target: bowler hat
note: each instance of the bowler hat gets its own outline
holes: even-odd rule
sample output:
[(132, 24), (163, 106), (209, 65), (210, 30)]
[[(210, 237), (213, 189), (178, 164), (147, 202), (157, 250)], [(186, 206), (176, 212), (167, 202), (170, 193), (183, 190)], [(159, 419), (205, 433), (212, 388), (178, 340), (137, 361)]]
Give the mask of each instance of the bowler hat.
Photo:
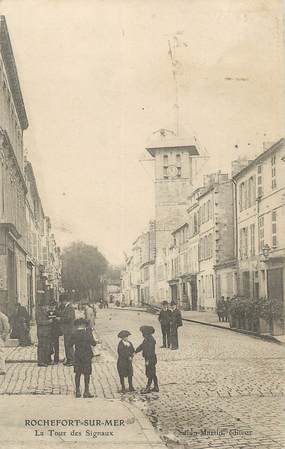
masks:
[(164, 300), (162, 303), (162, 305), (168, 305), (168, 301)]
[(127, 330), (123, 330), (118, 333), (118, 338), (124, 338), (129, 336), (130, 335), (132, 334)]
[(140, 329), (141, 332), (146, 335), (150, 335), (154, 333), (155, 331), (155, 330), (152, 326), (148, 326), (144, 325), (146, 326), (141, 326)]

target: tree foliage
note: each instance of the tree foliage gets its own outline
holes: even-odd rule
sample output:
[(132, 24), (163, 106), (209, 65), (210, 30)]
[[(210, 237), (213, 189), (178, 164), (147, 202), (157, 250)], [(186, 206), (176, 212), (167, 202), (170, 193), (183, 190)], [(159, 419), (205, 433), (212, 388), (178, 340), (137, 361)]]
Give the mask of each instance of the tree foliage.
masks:
[(108, 271), (108, 263), (106, 259), (97, 247), (80, 242), (75, 242), (65, 249), (63, 253), (62, 279), (65, 290), (70, 291), (74, 290), (80, 298), (88, 298), (91, 300), (95, 300), (100, 297), (102, 278)]
[(123, 270), (123, 266), (116, 265), (118, 266), (111, 265), (110, 267), (109, 265), (107, 276), (108, 276), (108, 280), (110, 284), (120, 284), (121, 273)]

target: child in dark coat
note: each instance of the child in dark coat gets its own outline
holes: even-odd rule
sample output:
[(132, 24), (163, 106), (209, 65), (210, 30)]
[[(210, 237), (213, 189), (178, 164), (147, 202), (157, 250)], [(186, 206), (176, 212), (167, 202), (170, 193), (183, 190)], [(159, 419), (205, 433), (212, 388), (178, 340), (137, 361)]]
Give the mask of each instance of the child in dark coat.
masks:
[[(146, 388), (142, 391), (143, 395), (152, 391), (155, 392), (159, 392), (158, 381), (156, 374), (156, 369), (157, 359), (155, 351), (155, 347), (156, 341), (152, 335), (155, 331), (152, 326), (142, 326), (140, 329), (144, 338), (142, 344), (137, 348), (135, 352), (137, 353), (142, 351), (142, 354), (145, 360), (146, 373), (147, 379), (147, 383)], [(154, 387), (151, 391), (151, 387), (152, 382), (154, 383)]]
[(126, 330), (122, 330), (117, 337), (121, 339), (118, 345), (118, 356), (117, 367), (120, 379), (121, 387), (121, 392), (124, 393), (126, 392), (124, 380), (126, 376), (128, 378), (129, 390), (130, 392), (135, 391), (132, 382), (133, 373), (132, 360), (135, 352), (134, 348), (132, 344), (128, 339), (130, 332)]
[(90, 378), (92, 371), (92, 361), (93, 355), (92, 346), (96, 345), (91, 329), (89, 327), (89, 323), (84, 319), (81, 318), (74, 321), (75, 330), (72, 335), (70, 342), (71, 346), (75, 346), (74, 365), (75, 378), (76, 392), (75, 394), (77, 398), (81, 397), (80, 386), (81, 373), (84, 375), (84, 380), (85, 388), (83, 398), (91, 398), (95, 396), (90, 393), (89, 387)]

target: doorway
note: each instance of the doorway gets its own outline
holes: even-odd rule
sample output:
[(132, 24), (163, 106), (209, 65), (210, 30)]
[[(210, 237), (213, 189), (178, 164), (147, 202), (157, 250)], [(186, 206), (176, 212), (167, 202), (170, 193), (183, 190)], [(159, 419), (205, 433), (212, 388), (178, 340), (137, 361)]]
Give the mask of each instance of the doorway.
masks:
[(17, 301), (17, 279), (16, 264), (15, 253), (9, 249), (8, 248), (7, 261), (7, 276), (8, 298), (8, 302), (6, 306), (6, 312), (3, 313), (5, 313), (9, 316), (11, 316), (15, 309)]
[(190, 280), (191, 290), (191, 306), (193, 311), (197, 311), (197, 296), (198, 298), (197, 291), (197, 277), (195, 276), (191, 276), (191, 282)]

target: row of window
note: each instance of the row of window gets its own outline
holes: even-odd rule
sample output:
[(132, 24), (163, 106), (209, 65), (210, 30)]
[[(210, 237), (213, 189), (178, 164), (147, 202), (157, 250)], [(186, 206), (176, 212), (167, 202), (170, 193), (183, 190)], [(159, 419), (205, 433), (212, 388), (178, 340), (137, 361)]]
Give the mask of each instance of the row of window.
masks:
[[(240, 229), (240, 242), (239, 246), (240, 258), (242, 259), (246, 258), (250, 256), (255, 256), (255, 250), (256, 252), (255, 243), (255, 237), (256, 233), (255, 224), (251, 224), (250, 226), (244, 227)], [(273, 248), (277, 247), (278, 242), (277, 239), (277, 210), (273, 210), (271, 214), (271, 244)], [(258, 243), (258, 248), (260, 254), (265, 246), (265, 239), (264, 222), (265, 224), (264, 216), (259, 218), (258, 227), (258, 237), (259, 235)]]
[(212, 219), (213, 217), (213, 209), (211, 200), (209, 200), (203, 204), (199, 209), (199, 210), (190, 216), (189, 221), (189, 236), (190, 238), (199, 232), (200, 225), (205, 223)]
[(202, 275), (199, 280), (198, 283), (198, 291), (200, 302), (200, 303), (203, 307), (203, 300), (206, 298), (214, 298), (215, 294), (214, 281), (214, 276), (212, 275)]
[(255, 176), (251, 176), (247, 181), (242, 182), (239, 186), (239, 201), (240, 211), (242, 211), (254, 205), (256, 201), (256, 178)]
[(199, 254), (199, 260), (204, 260), (212, 257), (213, 253), (213, 237), (212, 233), (201, 238), (199, 242), (199, 250), (198, 248)]
[(22, 131), (19, 122), (17, 113), (12, 99), (12, 95), (9, 89), (9, 85), (5, 74), (4, 73), (4, 68), (2, 63), (0, 60), (0, 83), (1, 87), (0, 92), (0, 113), (2, 126), (7, 130), (11, 142), (21, 166), (22, 162)]
[[(241, 211), (253, 206), (256, 201), (256, 193), (259, 199), (263, 194), (263, 166), (258, 164), (257, 171), (257, 193), (256, 190), (256, 177), (252, 176), (246, 181), (242, 182), (239, 187), (239, 203)], [(277, 187), (276, 174), (276, 155), (271, 156), (271, 187), (273, 191)]]
[(198, 220), (199, 224), (202, 224), (207, 222), (212, 219), (213, 215), (212, 204), (211, 200), (209, 200), (203, 204), (199, 209), (198, 216)]
[[(191, 272), (189, 273), (194, 273), (198, 272), (198, 245), (192, 247), (186, 252), (181, 255), (175, 257), (171, 262), (171, 277), (174, 278), (178, 275), (182, 273), (186, 273)], [(167, 265), (164, 270), (167, 271)]]
[(243, 259), (248, 257), (249, 256), (254, 256), (255, 254), (255, 224), (252, 224), (248, 227), (244, 227), (240, 229), (240, 258)]

